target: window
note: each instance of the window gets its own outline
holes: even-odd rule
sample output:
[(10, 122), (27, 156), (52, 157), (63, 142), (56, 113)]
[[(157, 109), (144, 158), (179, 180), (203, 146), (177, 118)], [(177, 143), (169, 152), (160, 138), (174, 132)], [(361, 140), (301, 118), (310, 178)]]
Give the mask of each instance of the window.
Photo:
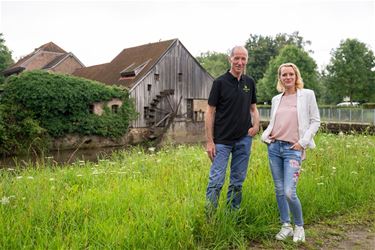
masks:
[(112, 112), (114, 113), (118, 113), (119, 105), (112, 105), (111, 108)]
[(151, 84), (147, 84), (147, 90), (150, 91), (151, 91), (151, 87), (152, 85)]
[(149, 107), (144, 107), (144, 116), (143, 116), (146, 120), (148, 117), (149, 111)]
[(178, 81), (181, 82), (182, 80), (182, 73), (178, 73)]
[(193, 113), (193, 99), (187, 99), (187, 118), (193, 120), (194, 120)]
[(207, 107), (207, 100), (201, 99), (187, 99), (187, 118), (190, 119), (195, 122), (201, 122), (205, 120), (205, 111)]
[(95, 108), (94, 104), (90, 104), (89, 107), (89, 112), (90, 114), (94, 114), (94, 106)]
[(131, 64), (126, 68), (120, 72), (121, 79), (132, 79), (140, 73), (143, 69), (151, 60), (151, 59), (148, 60), (140, 64), (133, 63)]
[(159, 81), (160, 77), (161, 76), (157, 73), (154, 74), (154, 79), (155, 81)]

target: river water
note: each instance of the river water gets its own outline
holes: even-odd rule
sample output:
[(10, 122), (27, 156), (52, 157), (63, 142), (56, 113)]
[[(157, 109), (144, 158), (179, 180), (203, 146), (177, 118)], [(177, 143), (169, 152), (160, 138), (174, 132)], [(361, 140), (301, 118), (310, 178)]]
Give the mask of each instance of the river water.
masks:
[(10, 157), (6, 157), (0, 158), (0, 168), (5, 168), (24, 167), (37, 164), (43, 164), (50, 165), (48, 164), (57, 165), (61, 165), (70, 164), (74, 162), (82, 160), (87, 161), (96, 162), (100, 159), (105, 159), (110, 157), (114, 151), (124, 150), (128, 147), (123, 147), (113, 147), (97, 148), (87, 149), (71, 150), (57, 151), (53, 151), (46, 153), (35, 155), (37, 154), (19, 155)]

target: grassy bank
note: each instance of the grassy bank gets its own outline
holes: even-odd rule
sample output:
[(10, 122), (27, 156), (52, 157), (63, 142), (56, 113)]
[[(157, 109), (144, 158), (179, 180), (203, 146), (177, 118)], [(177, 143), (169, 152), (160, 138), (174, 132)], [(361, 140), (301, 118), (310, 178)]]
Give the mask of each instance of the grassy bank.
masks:
[[(57, 168), (43, 165), (34, 166), (26, 169), (0, 169), (0, 249), (39, 248), (60, 249), (64, 248), (79, 249), (85, 248), (142, 249), (163, 249), (210, 248), (225, 249), (229, 247), (238, 248), (249, 246), (250, 242), (260, 242), (270, 240), (279, 229), (277, 207), (274, 195), (272, 179), (270, 175), (265, 145), (258, 138), (254, 141), (248, 177), (244, 185), (244, 196), (241, 210), (235, 214), (225, 210), (224, 201), (227, 186), (224, 187), (220, 206), (216, 217), (207, 220), (204, 213), (205, 193), (210, 162), (201, 146), (180, 146), (176, 148), (166, 148), (158, 152), (144, 151), (138, 148), (125, 152), (117, 152), (110, 160), (102, 160), (97, 163), (76, 162), (72, 165)], [(375, 136), (338, 136), (327, 134), (321, 134), (316, 137), (318, 148), (308, 152), (299, 184), (299, 196), (302, 202), (306, 227), (323, 219), (343, 214), (354, 209), (365, 207), (374, 207), (375, 201)]]

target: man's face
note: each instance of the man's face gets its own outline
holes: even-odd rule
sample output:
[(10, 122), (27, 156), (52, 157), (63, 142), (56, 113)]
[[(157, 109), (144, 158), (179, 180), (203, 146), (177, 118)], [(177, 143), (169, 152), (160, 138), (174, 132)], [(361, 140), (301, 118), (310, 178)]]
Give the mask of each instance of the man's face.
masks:
[(233, 55), (230, 57), (229, 61), (231, 65), (231, 70), (234, 74), (239, 75), (240, 75), (243, 73), (246, 66), (248, 60), (248, 56), (245, 50), (240, 48), (236, 48), (234, 51)]

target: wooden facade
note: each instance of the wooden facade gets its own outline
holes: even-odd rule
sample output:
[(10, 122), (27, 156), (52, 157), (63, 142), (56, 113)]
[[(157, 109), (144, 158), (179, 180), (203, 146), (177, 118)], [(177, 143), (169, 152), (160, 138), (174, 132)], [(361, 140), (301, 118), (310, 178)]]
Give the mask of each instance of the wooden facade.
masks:
[(204, 120), (204, 110), (201, 108), (206, 104), (212, 84), (213, 78), (199, 63), (189, 52), (178, 39), (174, 39), (160, 42), (147, 44), (125, 49), (109, 63), (102, 64), (76, 70), (73, 74), (74, 75), (98, 81), (110, 85), (117, 85), (128, 89), (131, 96), (135, 101), (136, 109), (139, 114), (138, 118), (130, 125), (134, 128), (145, 128), (154, 129), (157, 127), (167, 127), (167, 124), (174, 120), (194, 122)]
[[(207, 100), (212, 85), (213, 79), (178, 40), (175, 40), (170, 47), (155, 65), (148, 73), (148, 74), (130, 89), (131, 96), (134, 98), (137, 111), (141, 114), (133, 124), (134, 127), (148, 127), (148, 122), (151, 118), (147, 115), (152, 109), (153, 102), (158, 96), (162, 97), (155, 107), (155, 117), (156, 122), (160, 121), (167, 112), (176, 111), (178, 105), (177, 117), (189, 120), (194, 120), (193, 112), (194, 112), (193, 100)], [(167, 95), (163, 96), (163, 91), (170, 91), (172, 92)]]

